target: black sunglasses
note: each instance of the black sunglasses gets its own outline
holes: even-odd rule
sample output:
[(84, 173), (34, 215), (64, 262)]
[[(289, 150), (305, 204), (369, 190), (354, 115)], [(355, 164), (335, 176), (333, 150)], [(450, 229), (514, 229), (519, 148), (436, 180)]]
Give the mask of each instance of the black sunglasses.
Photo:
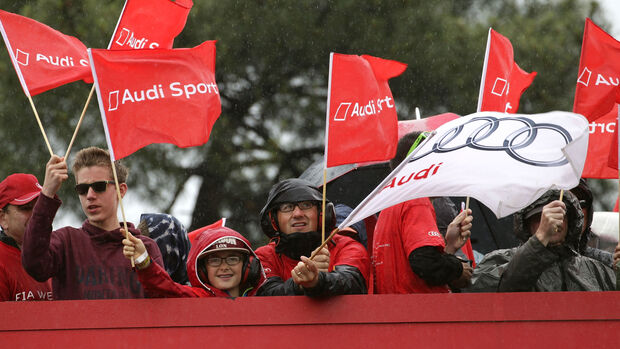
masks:
[(76, 192), (80, 195), (84, 195), (88, 193), (89, 188), (93, 188), (94, 192), (99, 193), (105, 192), (107, 188), (107, 184), (114, 184), (115, 182), (110, 180), (106, 180), (104, 181), (98, 181), (88, 184), (83, 183), (81, 184), (77, 184), (75, 187)]

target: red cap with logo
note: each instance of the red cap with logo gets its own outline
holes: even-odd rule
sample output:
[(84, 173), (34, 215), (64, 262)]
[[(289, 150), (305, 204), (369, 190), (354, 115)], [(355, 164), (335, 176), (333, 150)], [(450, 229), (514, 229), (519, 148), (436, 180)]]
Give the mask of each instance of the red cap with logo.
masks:
[(9, 176), (0, 183), (0, 209), (3, 208), (8, 204), (15, 205), (24, 205), (38, 197), (41, 191), (42, 187), (38, 182), (36, 177), (31, 174), (17, 173)]

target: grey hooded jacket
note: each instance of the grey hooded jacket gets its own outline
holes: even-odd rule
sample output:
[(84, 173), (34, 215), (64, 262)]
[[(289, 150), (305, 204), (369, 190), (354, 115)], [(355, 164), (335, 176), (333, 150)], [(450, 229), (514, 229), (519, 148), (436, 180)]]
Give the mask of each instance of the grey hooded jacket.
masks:
[(564, 193), (563, 201), (566, 205), (568, 218), (568, 230), (566, 240), (561, 246), (546, 247), (534, 236), (530, 236), (525, 217), (527, 213), (552, 201), (559, 198), (559, 190), (552, 190), (547, 192), (537, 200), (514, 216), (515, 234), (525, 243), (517, 248), (497, 250), (487, 254), (475, 269), (472, 279), (472, 285), (464, 292), (508, 292), (531, 291), (537, 292), (554, 291), (594, 291), (615, 290), (616, 278), (613, 269), (597, 260), (581, 255), (577, 252), (583, 221), (583, 216), (577, 200), (569, 191)]

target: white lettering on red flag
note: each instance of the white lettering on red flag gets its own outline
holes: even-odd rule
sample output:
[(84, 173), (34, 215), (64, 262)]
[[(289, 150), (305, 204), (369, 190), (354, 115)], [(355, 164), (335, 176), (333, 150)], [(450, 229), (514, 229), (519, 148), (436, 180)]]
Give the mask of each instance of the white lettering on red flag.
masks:
[(444, 124), (393, 171), (351, 214), (339, 227), (348, 226), (386, 208), (414, 198), (438, 196), (471, 196), (483, 203), (499, 217), (506, 216), (528, 205), (549, 189), (570, 189), (577, 185), (584, 165), (588, 139), (588, 121), (579, 114), (555, 111), (543, 114), (528, 115), (516, 114), (507, 115), (499, 112), (482, 112), (459, 118)]
[(165, 49), (120, 51), (89, 49), (102, 118), (112, 159), (120, 159), (149, 144), (156, 143), (171, 143), (181, 147), (187, 147), (201, 145), (207, 142), (213, 125), (221, 113), (220, 95), (215, 79), (215, 41), (208, 41), (192, 49)]
[(516, 113), (519, 105), (520, 99), (523, 93), (531, 84), (537, 73), (536, 72), (528, 73), (524, 71), (518, 66), (514, 60), (513, 47), (508, 39), (492, 29), (489, 29), (487, 48), (483, 70), (478, 107), (478, 111), (498, 111), (508, 113)]
[(79, 80), (83, 80), (88, 83), (93, 83), (85, 45), (76, 38), (62, 33), (46, 25), (29, 18), (0, 10), (0, 30), (10, 55), (13, 64), (25, 94), (30, 97), (65, 84)]
[(406, 68), (405, 64), (394, 61), (368, 56), (347, 55), (332, 53), (330, 68), (330, 79), (326, 128), (326, 145), (325, 150), (327, 167), (360, 162), (388, 160), (395, 155), (398, 134), (397, 117), (395, 105), (388, 83), (390, 78), (400, 75)]
[(109, 45), (108, 49), (118, 50), (141, 49), (172, 48), (174, 39), (184, 28), (189, 12), (193, 5), (193, 0), (127, 0), (124, 7)]

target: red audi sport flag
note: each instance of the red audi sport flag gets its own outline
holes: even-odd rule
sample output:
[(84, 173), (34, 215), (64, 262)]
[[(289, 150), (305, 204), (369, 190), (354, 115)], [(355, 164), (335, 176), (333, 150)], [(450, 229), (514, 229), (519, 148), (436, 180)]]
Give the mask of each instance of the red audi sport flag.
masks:
[(199, 146), (207, 142), (212, 128), (221, 112), (220, 95), (215, 79), (215, 58), (216, 54), (215, 41), (208, 41), (194, 48), (183, 49), (125, 50), (121, 51), (94, 49), (88, 49), (108, 146), (113, 160), (122, 158), (149, 144), (156, 143), (171, 143), (181, 147)]
[(532, 83), (537, 73), (536, 72), (528, 73), (520, 68), (514, 60), (513, 47), (508, 39), (490, 28), (489, 31), (484, 65), (483, 70), (477, 111), (496, 111), (508, 113), (516, 113), (519, 105), (520, 99), (523, 93)]
[(32, 19), (15, 14), (0, 10), (0, 30), (20, 82), (25, 94), (30, 97), (62, 85), (79, 80), (83, 80), (88, 83), (93, 83), (86, 47), (81, 41), (74, 37), (66, 35), (46, 25)]
[(187, 17), (193, 5), (192, 0), (127, 0), (124, 7), (116, 27), (108, 48), (114, 50), (143, 49), (168, 48), (172, 48), (174, 39), (183, 29), (186, 23)]
[(576, 88), (573, 112), (584, 115), (588, 120), (593, 121), (607, 114), (613, 109), (615, 104), (620, 103), (620, 43), (587, 18), (585, 25), (581, 54), (579, 72)]
[(396, 61), (388, 60), (366, 55), (361, 56), (332, 53), (330, 57), (330, 77), (328, 91), (325, 152), (326, 156), (326, 167), (362, 162), (387, 160), (392, 158), (395, 154), (398, 137), (398, 123), (395, 105), (388, 83), (389, 78), (398, 76), (406, 69), (407, 65)]

